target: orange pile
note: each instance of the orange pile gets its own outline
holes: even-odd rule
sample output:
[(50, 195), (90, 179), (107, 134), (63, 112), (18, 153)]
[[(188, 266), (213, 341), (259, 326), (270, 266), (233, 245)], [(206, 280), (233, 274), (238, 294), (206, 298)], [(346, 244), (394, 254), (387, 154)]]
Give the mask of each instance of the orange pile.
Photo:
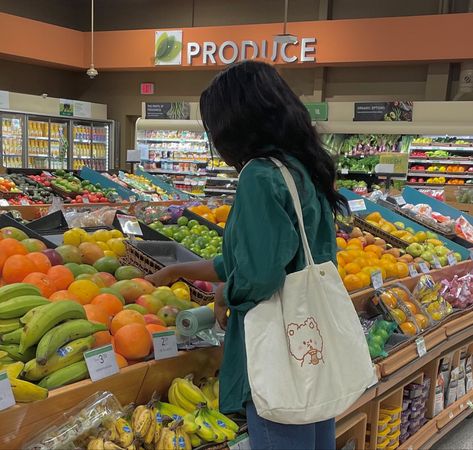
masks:
[(207, 220), (220, 226), (224, 228), (229, 214), (231, 209), (230, 205), (225, 204), (216, 208), (212, 209), (205, 205), (201, 205), (190, 207), (189, 210), (201, 216)]

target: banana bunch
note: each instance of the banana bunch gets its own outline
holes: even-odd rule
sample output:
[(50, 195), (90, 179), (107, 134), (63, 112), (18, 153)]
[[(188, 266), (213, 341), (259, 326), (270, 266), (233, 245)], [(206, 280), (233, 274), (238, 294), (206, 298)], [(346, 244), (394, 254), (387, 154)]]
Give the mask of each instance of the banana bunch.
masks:
[(18, 377), (22, 371), (24, 366), (22, 362), (18, 361), (7, 365), (2, 365), (1, 370), (5, 370), (9, 379), (16, 402), (20, 403), (38, 401), (48, 397), (48, 390), (27, 381), (18, 379)]
[(192, 443), (190, 438), (184, 428), (184, 421), (180, 419), (169, 424), (169, 426), (163, 428), (161, 433), (160, 438), (156, 443), (155, 450), (192, 450)]
[(199, 387), (196, 386), (192, 381), (192, 376), (188, 376), (184, 378), (176, 378), (174, 379), (168, 392), (168, 398), (170, 403), (183, 409), (189, 413), (193, 413), (200, 404), (207, 404), (209, 401)]
[(203, 405), (196, 410), (194, 414), (195, 418), (195, 422), (200, 428), (196, 431), (196, 435), (205, 442), (223, 443), (223, 442), (235, 439), (237, 432), (239, 428), (237, 424), (220, 412)]
[(208, 400), (208, 406), (213, 409), (217, 409), (218, 411), (219, 405), (219, 382), (218, 378), (212, 377), (208, 377), (210, 378), (203, 379), (200, 384), (200, 388), (203, 393)]

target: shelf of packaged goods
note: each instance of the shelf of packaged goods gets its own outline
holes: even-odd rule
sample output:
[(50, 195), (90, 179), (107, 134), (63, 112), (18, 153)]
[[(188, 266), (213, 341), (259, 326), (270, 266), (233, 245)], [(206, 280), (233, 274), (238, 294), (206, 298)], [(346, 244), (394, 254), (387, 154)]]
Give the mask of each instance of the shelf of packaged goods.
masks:
[(421, 176), (425, 177), (438, 176), (442, 176), (446, 178), (458, 178), (473, 179), (473, 172), (468, 173), (462, 172), (456, 172), (458, 173), (450, 172), (433, 172), (415, 171), (411, 171), (406, 175), (411, 176)]
[(1, 154), (5, 157), (20, 157), (23, 155), (19, 154), (3, 153)]
[(20, 139), (20, 140), (22, 139), (22, 135), (20, 134), (8, 134), (2, 133), (1, 137), (4, 138), (11, 138)]
[(146, 142), (158, 142), (156, 143), (163, 142), (181, 142), (200, 143), (207, 143), (208, 141), (204, 139), (193, 139), (177, 138), (171, 139), (161, 138), (138, 138), (137, 141)]
[(235, 189), (226, 189), (218, 188), (206, 187), (205, 190), (207, 192), (222, 193), (233, 194), (237, 193)]
[(240, 179), (236, 178), (218, 177), (207, 177), (207, 180), (223, 181), (230, 182), (236, 182)]
[(338, 169), (337, 171), (339, 174), (346, 175), (350, 174), (357, 175), (376, 176), (377, 174), (373, 172), (359, 171), (353, 170), (355, 171), (350, 170)]
[(39, 158), (46, 158), (50, 156), (47, 154), (29, 154), (28, 157)]
[(412, 144), (410, 147), (410, 150), (428, 151), (437, 151), (435, 150), (444, 151), (464, 151), (473, 152), (473, 145), (457, 145), (453, 144), (451, 145), (447, 144), (419, 145)]
[(207, 171), (224, 172), (237, 172), (235, 168), (231, 167), (207, 167)]
[(49, 137), (45, 136), (30, 136), (32, 135), (28, 136), (28, 139), (45, 140), (49, 140)]
[(162, 169), (155, 169), (153, 170), (147, 170), (148, 173), (164, 174), (183, 175), (193, 176), (204, 177), (206, 176), (206, 173), (189, 172), (183, 171), (166, 170)]
[(207, 164), (207, 161), (192, 160), (180, 159), (155, 159), (154, 161), (158, 163), (182, 163), (201, 164)]
[(210, 155), (207, 149), (203, 148), (199, 149), (185, 148), (174, 148), (159, 147), (155, 148), (150, 148), (150, 151), (161, 152), (184, 152), (188, 153), (207, 154), (210, 158)]
[(74, 141), (72, 142), (77, 143), (90, 144), (91, 142), (91, 140), (83, 139), (74, 139)]
[(458, 159), (449, 159), (441, 158), (437, 159), (433, 158), (427, 158), (429, 159), (419, 157), (419, 158), (412, 157), (407, 161), (410, 163), (427, 163), (438, 164), (461, 165), (469, 165), (473, 164), (473, 159), (464, 159), (466, 158)]

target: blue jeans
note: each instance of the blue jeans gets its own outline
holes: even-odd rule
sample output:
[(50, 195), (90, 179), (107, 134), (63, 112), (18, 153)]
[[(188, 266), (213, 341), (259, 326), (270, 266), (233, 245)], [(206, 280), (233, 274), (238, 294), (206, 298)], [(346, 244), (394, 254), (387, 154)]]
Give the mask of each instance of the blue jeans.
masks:
[(335, 420), (333, 419), (312, 424), (302, 425), (293, 425), (281, 424), (269, 421), (258, 416), (253, 402), (248, 402), (246, 405), (247, 418), (251, 449), (254, 450), (335, 450)]

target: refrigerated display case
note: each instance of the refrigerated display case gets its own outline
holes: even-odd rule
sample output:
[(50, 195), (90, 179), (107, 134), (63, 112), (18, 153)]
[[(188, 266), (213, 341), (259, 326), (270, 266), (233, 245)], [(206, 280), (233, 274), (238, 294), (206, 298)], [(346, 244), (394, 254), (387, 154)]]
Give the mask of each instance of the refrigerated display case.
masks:
[(1, 161), (2, 165), (8, 168), (25, 168), (49, 170), (65, 169), (76, 170), (86, 166), (99, 171), (105, 171), (113, 166), (114, 156), (114, 121), (104, 121), (78, 120), (71, 118), (57, 117), (23, 113), (14, 114), (0, 111), (0, 137)]
[(24, 125), (25, 117), (19, 114), (5, 113), (0, 113), (0, 120), (1, 124), (0, 131), (1, 164), (5, 167), (10, 168), (20, 168), (24, 166), (23, 156), (24, 138)]

